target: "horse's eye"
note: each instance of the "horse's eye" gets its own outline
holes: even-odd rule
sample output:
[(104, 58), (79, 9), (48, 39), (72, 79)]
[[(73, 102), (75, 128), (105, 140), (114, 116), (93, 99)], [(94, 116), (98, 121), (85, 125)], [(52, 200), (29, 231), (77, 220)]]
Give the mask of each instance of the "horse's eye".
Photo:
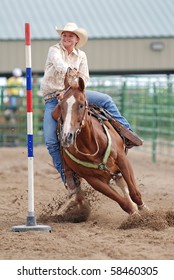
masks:
[(82, 103), (79, 105), (79, 109), (83, 109), (84, 105)]

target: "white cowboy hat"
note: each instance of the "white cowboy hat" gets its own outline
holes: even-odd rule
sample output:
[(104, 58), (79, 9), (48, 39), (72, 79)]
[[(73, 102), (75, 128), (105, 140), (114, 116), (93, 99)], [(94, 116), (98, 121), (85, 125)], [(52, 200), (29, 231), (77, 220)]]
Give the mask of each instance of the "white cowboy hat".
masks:
[(76, 45), (77, 48), (79, 48), (85, 45), (88, 39), (88, 35), (86, 30), (82, 28), (78, 28), (78, 26), (74, 23), (71, 22), (67, 23), (63, 29), (58, 29), (56, 26), (56, 30), (61, 37), (62, 32), (66, 31), (75, 33), (79, 38), (79, 42)]

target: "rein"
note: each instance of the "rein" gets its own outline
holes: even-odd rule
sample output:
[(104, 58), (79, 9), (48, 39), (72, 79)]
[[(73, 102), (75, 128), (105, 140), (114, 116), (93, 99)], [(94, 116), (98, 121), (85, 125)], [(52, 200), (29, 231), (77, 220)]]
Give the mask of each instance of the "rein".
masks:
[[(83, 155), (88, 156), (94, 156), (98, 153), (99, 149), (99, 145), (97, 139), (96, 141), (95, 136), (94, 138), (97, 148), (96, 152), (92, 154), (86, 153), (81, 152), (78, 148), (77, 145), (77, 137), (81, 130), (81, 127), (75, 134), (75, 141), (74, 146), (77, 152), (78, 152)], [(85, 113), (84, 116), (84, 118), (82, 120), (82, 125), (84, 125), (85, 121), (84, 122), (85, 117)], [(91, 121), (91, 126), (94, 134), (94, 129)], [(88, 107), (85, 108), (88, 109)]]
[[(65, 90), (64, 88), (61, 92), (57, 92), (57, 97), (59, 100), (58, 96), (59, 98), (59, 94), (63, 93), (64, 96), (71, 88), (71, 85), (69, 85)], [(67, 70), (66, 76), (71, 75), (69, 74), (71, 69), (69, 66)], [(72, 82), (76, 80), (78, 77), (79, 76), (75, 76), (72, 78)]]

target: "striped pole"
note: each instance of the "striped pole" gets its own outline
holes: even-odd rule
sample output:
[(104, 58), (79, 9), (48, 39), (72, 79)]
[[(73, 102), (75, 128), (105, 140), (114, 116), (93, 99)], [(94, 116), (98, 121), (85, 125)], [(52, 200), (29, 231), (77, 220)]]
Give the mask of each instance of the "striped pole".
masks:
[(47, 231), (51, 232), (51, 227), (49, 226), (41, 225), (37, 225), (34, 210), (34, 169), (33, 148), (33, 116), (32, 95), (32, 75), (31, 54), (31, 46), (30, 29), (30, 25), (29, 23), (25, 23), (25, 50), (26, 72), (26, 90), (27, 112), (27, 129), (28, 163), (28, 215), (26, 221), (26, 225), (16, 226), (12, 227), (12, 231), (21, 231), (36, 230)]
[(31, 57), (31, 49), (30, 28), (30, 24), (26, 22), (25, 27), (25, 48), (26, 68), (26, 91), (27, 99), (26, 97), (27, 103), (27, 133), (28, 153), (28, 211), (27, 224), (30, 225), (35, 225), (36, 223), (34, 215), (34, 170), (33, 165), (34, 167), (33, 150), (33, 116), (32, 95), (32, 78)]

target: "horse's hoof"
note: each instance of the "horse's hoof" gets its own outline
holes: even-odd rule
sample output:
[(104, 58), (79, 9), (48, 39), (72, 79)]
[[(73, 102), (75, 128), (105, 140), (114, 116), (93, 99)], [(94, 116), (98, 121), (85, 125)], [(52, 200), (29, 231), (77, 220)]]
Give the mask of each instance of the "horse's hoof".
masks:
[(143, 203), (143, 204), (138, 206), (138, 210), (141, 211), (150, 211), (150, 209), (146, 206), (147, 205)]
[(70, 199), (73, 195), (77, 195), (80, 191), (81, 187), (80, 189), (80, 185), (79, 187), (76, 187), (72, 189), (68, 188), (68, 193)]
[(80, 189), (76, 194), (76, 198), (75, 198), (77, 202), (81, 205), (83, 204), (85, 200), (85, 196), (84, 192)]
[(130, 214), (131, 217), (135, 217), (133, 216), (137, 217), (141, 216), (139, 212), (137, 211), (134, 212)]

